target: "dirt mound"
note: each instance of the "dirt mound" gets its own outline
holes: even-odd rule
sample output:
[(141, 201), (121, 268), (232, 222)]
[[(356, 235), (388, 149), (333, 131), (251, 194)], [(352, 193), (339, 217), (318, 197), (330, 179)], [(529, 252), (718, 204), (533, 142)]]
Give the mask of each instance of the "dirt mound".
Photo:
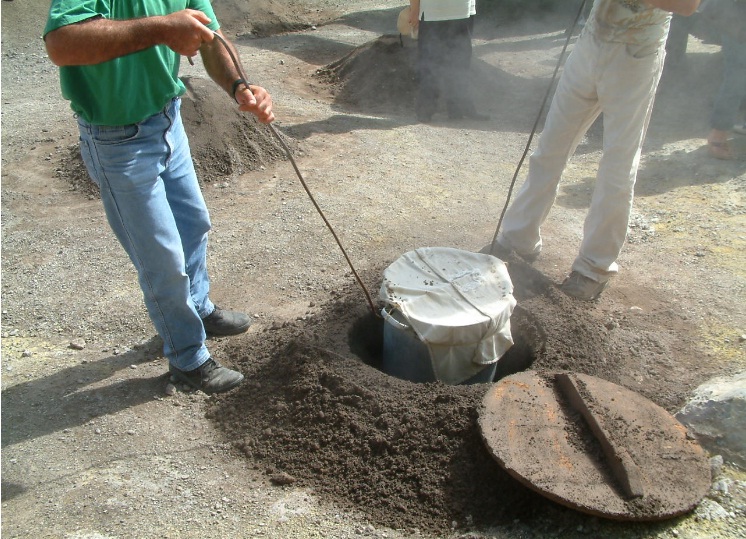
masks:
[[(182, 114), (198, 176), (202, 182), (210, 182), (241, 174), (285, 157), (285, 152), (268, 127), (258, 122), (253, 115), (239, 111), (224, 92), (210, 80), (197, 78), (183, 78), (188, 91), (182, 102)], [(285, 144), (293, 149), (295, 143), (284, 136)]]
[[(234, 393), (214, 401), (210, 414), (251, 462), (259, 463), (275, 484), (299, 484), (310, 488), (333, 504), (360, 510), (376, 525), (441, 532), (455, 526), (462, 528), (490, 526), (555, 508), (511, 479), (487, 454), (477, 425), (477, 413), (486, 385), (448, 386), (441, 384), (415, 384), (389, 377), (379, 370), (383, 323), (368, 310), (359, 289), (351, 285), (312, 316), (258, 333), (248, 346), (230, 351), (231, 360), (247, 373), (249, 382)], [(617, 383), (631, 347), (643, 348), (643, 353), (655, 352), (642, 325), (621, 329), (618, 320), (612, 330), (596, 318), (596, 312), (568, 298), (537, 271), (516, 259), (509, 266), (519, 306), (512, 320), (516, 356), (501, 359), (499, 377), (530, 366), (540, 372), (573, 371), (598, 376)]]
[[(253, 115), (240, 112), (224, 92), (210, 80), (205, 79), (184, 77), (187, 93), (182, 99), (182, 117), (189, 140), (194, 163), (200, 184), (222, 181), (269, 164), (274, 161), (285, 158), (285, 151), (268, 127), (258, 122)], [(98, 196), (98, 187), (90, 180), (76, 143), (62, 153), (60, 162), (56, 168), (56, 176), (69, 183), (72, 189), (90, 197)], [(296, 142), (278, 132), (292, 152), (297, 146)]]
[(336, 10), (319, 9), (307, 6), (302, 3), (271, 0), (254, 0), (250, 2), (242, 2), (234, 0), (218, 0), (213, 3), (213, 8), (216, 16), (220, 22), (223, 32), (229, 35), (251, 34), (260, 37), (304, 29), (314, 25), (319, 25), (337, 18), (341, 13)]
[(80, 148), (78, 144), (73, 144), (61, 152), (59, 162), (55, 169), (55, 176), (69, 185), (71, 190), (79, 192), (86, 197), (91, 199), (96, 198), (100, 195), (98, 186), (91, 179), (88, 173), (80, 153)]
[(354, 49), (343, 57), (318, 71), (317, 76), (323, 81), (329, 83), (332, 87), (338, 103), (348, 105), (358, 111), (373, 113), (389, 113), (393, 110), (412, 109), (416, 84), (415, 67), (417, 52), (416, 43), (409, 39), (391, 35), (381, 37)]

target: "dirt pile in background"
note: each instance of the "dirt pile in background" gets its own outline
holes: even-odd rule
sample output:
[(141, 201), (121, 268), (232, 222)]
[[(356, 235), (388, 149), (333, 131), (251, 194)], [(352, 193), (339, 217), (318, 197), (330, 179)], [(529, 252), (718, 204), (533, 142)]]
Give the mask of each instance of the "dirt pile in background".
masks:
[[(258, 122), (253, 115), (239, 111), (222, 89), (210, 80), (195, 78), (184, 78), (187, 91), (182, 104), (182, 116), (189, 139), (192, 155), (199, 180), (203, 182), (210, 182), (245, 173), (285, 157), (285, 152), (268, 127)], [(284, 137), (285, 144), (294, 150), (296, 146), (292, 140)]]
[(385, 35), (354, 49), (346, 55), (317, 72), (317, 77), (330, 84), (338, 102), (354, 107), (357, 111), (373, 113), (392, 113), (392, 107), (400, 111), (413, 108), (416, 82), (414, 67), (417, 53), (416, 42), (408, 38), (401, 38), (397, 35)]
[[(239, 111), (222, 89), (208, 79), (184, 77), (187, 92), (182, 99), (182, 119), (189, 139), (192, 156), (199, 181), (204, 184), (226, 180), (285, 158), (285, 151), (268, 127), (257, 121), (253, 115)], [(74, 144), (61, 154), (60, 161), (55, 171), (56, 176), (70, 184), (72, 189), (90, 197), (98, 195), (98, 188), (90, 179), (81, 157), (78, 145)], [(292, 152), (297, 149), (297, 142), (277, 131)]]
[(321, 9), (310, 7), (305, 2), (269, 0), (253, 0), (249, 2), (238, 2), (234, 0), (215, 0), (213, 4), (213, 9), (224, 31), (231, 35), (251, 34), (258, 37), (299, 30), (324, 23), (337, 18), (341, 13), (336, 10)]

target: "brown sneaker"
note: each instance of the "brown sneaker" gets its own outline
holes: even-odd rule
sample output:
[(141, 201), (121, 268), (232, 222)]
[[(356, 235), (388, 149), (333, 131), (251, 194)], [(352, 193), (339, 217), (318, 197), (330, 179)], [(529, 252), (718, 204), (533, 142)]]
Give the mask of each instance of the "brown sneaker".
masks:
[(733, 156), (730, 147), (729, 143), (726, 141), (712, 141), (711, 139), (708, 143), (708, 150), (711, 157), (722, 160), (729, 160), (733, 159)]
[(168, 366), (172, 381), (184, 383), (195, 389), (200, 390), (207, 394), (224, 393), (236, 387), (242, 382), (244, 378), (243, 374), (223, 366), (210, 357), (206, 362), (196, 369), (189, 371), (182, 371), (176, 368), (172, 365)]

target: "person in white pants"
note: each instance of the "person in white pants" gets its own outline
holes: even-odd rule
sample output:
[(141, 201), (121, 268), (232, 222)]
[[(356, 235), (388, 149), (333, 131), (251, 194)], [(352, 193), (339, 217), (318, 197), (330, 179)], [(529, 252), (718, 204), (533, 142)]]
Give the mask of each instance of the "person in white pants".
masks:
[(604, 114), (603, 152), (598, 169), (595, 188), (584, 226), (583, 240), (570, 274), (560, 286), (566, 294), (585, 300), (595, 300), (604, 289), (609, 279), (618, 272), (617, 259), (625, 241), (642, 147), (665, 57), (665, 45), (672, 13), (688, 16), (696, 11), (700, 0), (595, 0), (591, 13), (564, 67), (537, 148), (530, 158), (527, 178), (505, 214), (500, 232), (490, 249), (493, 255), (503, 258), (514, 251), (529, 262), (535, 260), (542, 248), (540, 229), (556, 199), (560, 180), (567, 163), (583, 136), (600, 114)]

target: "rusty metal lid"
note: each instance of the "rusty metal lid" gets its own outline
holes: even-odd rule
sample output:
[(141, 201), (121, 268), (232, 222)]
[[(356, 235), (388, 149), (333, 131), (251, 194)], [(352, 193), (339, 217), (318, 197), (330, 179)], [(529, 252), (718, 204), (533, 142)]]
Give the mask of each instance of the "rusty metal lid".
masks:
[(524, 485), (561, 504), (586, 513), (616, 520), (649, 521), (666, 519), (691, 511), (706, 494), (711, 484), (709, 461), (703, 449), (687, 435), (686, 428), (661, 407), (637, 393), (599, 378), (575, 373), (540, 375), (533, 371), (526, 371), (505, 378), (493, 385), (483, 399), (479, 415), (481, 433), (491, 454), (506, 471)]

